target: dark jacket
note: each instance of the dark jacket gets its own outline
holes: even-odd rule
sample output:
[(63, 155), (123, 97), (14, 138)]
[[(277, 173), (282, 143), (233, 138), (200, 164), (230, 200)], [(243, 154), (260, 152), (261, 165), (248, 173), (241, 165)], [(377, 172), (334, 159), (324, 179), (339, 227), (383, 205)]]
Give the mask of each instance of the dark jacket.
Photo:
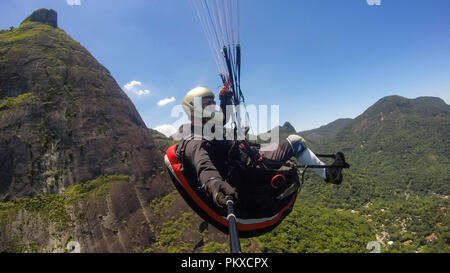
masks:
[(220, 140), (211, 140), (213, 141), (193, 139), (191, 140), (185, 140), (178, 146), (184, 145), (184, 151), (183, 168), (190, 173), (195, 175), (197, 180), (203, 186), (212, 179), (214, 178), (225, 181), (227, 176), (225, 164), (228, 156), (228, 152), (233, 143), (232, 141)]

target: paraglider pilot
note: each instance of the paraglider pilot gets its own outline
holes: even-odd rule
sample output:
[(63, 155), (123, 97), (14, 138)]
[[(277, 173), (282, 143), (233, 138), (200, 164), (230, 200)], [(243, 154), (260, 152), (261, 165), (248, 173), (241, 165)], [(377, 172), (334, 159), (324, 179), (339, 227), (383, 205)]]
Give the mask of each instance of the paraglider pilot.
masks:
[[(186, 166), (194, 172), (201, 186), (213, 200), (215, 204), (221, 207), (226, 205), (227, 198), (238, 199), (238, 191), (226, 181), (226, 169), (227, 155), (234, 140), (218, 139), (216, 138), (212, 139), (202, 133), (204, 132), (203, 127), (214, 115), (214, 113), (209, 113), (209, 118), (205, 118), (205, 110), (210, 109), (214, 112), (216, 102), (214, 93), (208, 89), (203, 87), (197, 87), (188, 92), (184, 98), (182, 104), (191, 121), (191, 134), (185, 138), (180, 146), (183, 150), (183, 161)], [(259, 149), (259, 156), (277, 161), (284, 162), (294, 156), (302, 165), (326, 165), (307, 147), (303, 138), (298, 135), (292, 135), (278, 143), (274, 143), (275, 147), (264, 147)], [(334, 184), (341, 184), (343, 179), (341, 167), (334, 168), (318, 168), (314, 171), (327, 182)], [(231, 104), (230, 90), (223, 88), (219, 94), (221, 104), (223, 124), (228, 120), (230, 113), (227, 113), (226, 106)], [(335, 162), (331, 166), (341, 166), (346, 165), (343, 153), (340, 152), (336, 154)], [(195, 100), (200, 101), (202, 110), (195, 109)]]

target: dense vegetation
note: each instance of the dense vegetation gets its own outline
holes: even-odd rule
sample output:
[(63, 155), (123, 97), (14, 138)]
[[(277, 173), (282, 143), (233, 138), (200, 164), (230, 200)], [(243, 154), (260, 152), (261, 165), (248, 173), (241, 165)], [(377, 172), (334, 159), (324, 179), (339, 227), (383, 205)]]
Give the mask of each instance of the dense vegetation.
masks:
[(363, 217), (349, 211), (337, 210), (328, 208), (305, 198), (297, 201), (293, 211), (287, 219), (283, 221), (281, 225), (272, 232), (264, 235), (258, 238), (262, 252), (299, 253), (331, 252), (362, 253), (367, 252), (366, 245), (370, 242), (375, 240), (375, 231), (374, 226)]
[[(421, 98), (410, 100), (396, 96), (383, 98), (353, 122), (340, 130), (336, 136), (317, 142), (309, 142), (310, 147), (317, 153), (326, 153), (333, 151), (344, 150), (351, 166), (350, 170), (344, 171), (345, 182), (339, 186), (328, 185), (312, 175), (302, 191), (293, 213), (278, 229), (261, 240), (263, 250), (270, 252), (279, 251), (326, 252), (330, 251), (343, 252), (354, 252), (365, 251), (365, 245), (371, 240), (381, 242), (383, 252), (450, 252), (450, 236), (448, 211), (450, 203), (448, 197), (450, 190), (449, 176), (450, 164), (449, 127), (450, 129), (449, 106), (439, 99), (433, 98)], [(356, 224), (349, 226), (342, 223), (344, 216), (332, 211), (349, 212), (365, 221), (358, 223), (349, 218), (345, 221)], [(358, 236), (359, 240), (353, 241), (353, 247), (343, 245), (349, 239), (345, 232), (357, 232), (362, 229), (366, 232)], [(305, 217), (317, 218), (323, 220), (312, 224), (310, 232), (305, 227)], [(316, 239), (325, 234), (331, 237), (325, 244)], [(303, 239), (291, 240), (293, 234), (306, 233)], [(310, 216), (322, 208), (320, 216)], [(368, 224), (374, 228), (364, 228)], [(277, 239), (271, 241), (272, 236)], [(282, 238), (289, 238), (288, 242)]]

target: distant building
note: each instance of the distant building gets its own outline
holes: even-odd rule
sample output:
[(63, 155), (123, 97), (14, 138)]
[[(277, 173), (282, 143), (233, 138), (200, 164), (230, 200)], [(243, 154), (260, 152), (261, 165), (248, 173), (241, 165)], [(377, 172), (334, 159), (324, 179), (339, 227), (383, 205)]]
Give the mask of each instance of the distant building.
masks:
[(407, 240), (409, 241), (405, 241), (404, 244), (405, 246), (409, 246), (414, 242), (411, 240)]
[(432, 233), (432, 234), (424, 238), (428, 241), (426, 242), (431, 242), (436, 239), (437, 239), (437, 235), (436, 237), (435, 233)]

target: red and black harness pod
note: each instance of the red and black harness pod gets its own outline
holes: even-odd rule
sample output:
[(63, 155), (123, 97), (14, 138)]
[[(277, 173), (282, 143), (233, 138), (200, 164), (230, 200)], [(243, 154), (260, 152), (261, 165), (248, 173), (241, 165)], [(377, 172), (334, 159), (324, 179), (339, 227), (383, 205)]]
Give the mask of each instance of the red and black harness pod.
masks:
[[(239, 232), (239, 237), (254, 237), (266, 233), (274, 228), (291, 212), (297, 196), (297, 191), (281, 201), (271, 196), (267, 189), (272, 191), (271, 181), (272, 177), (271, 175), (265, 186), (254, 190), (243, 188), (241, 192), (238, 186), (237, 188), (239, 199), (235, 207), (237, 228)], [(176, 145), (169, 147), (166, 152), (165, 159), (165, 163), (169, 171), (170, 176), (175, 186), (189, 206), (206, 221), (210, 223), (223, 232), (228, 234), (228, 225), (226, 208), (221, 208), (214, 204), (211, 199), (201, 187), (200, 183), (195, 178), (182, 168), (181, 160), (177, 156), (176, 149)], [(256, 204), (257, 200), (263, 200), (261, 204)], [(263, 196), (260, 194), (263, 193), (265, 197), (260, 199), (258, 195)], [(264, 202), (265, 206), (260, 205)]]

